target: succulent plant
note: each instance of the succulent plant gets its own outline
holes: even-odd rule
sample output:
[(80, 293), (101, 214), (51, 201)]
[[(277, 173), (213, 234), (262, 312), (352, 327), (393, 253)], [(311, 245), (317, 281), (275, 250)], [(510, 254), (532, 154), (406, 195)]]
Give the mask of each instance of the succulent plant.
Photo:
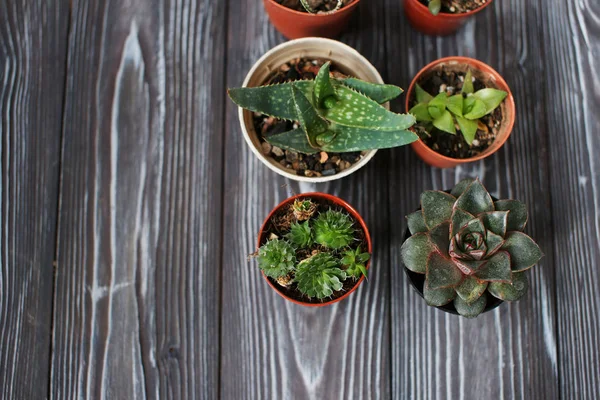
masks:
[(425, 274), (424, 297), (428, 305), (441, 306), (452, 302), (460, 315), (467, 317), (475, 317), (485, 309), (488, 294), (502, 300), (516, 301), (527, 292), (528, 284), (525, 272), (539, 261), (543, 255), (537, 244), (523, 232), (528, 217), (525, 205), (517, 200), (502, 200), (494, 201), (480, 181), (467, 179), (459, 182), (450, 194), (439, 191), (426, 191), (421, 196), (421, 210), (407, 216), (409, 230), (412, 236), (404, 242), (400, 251), (404, 265), (414, 273)]
[(346, 272), (339, 268), (340, 262), (329, 253), (318, 253), (302, 261), (298, 265), (295, 276), (295, 280), (298, 286), (298, 290), (310, 298), (315, 297), (321, 299), (331, 296), (334, 292), (343, 289), (343, 282), (347, 277)]
[(308, 221), (303, 222), (305, 223), (293, 223), (290, 228), (290, 232), (285, 236), (292, 244), (298, 248), (305, 248), (310, 246), (314, 243), (312, 230)]
[(294, 247), (288, 241), (277, 239), (272, 239), (259, 248), (257, 257), (259, 268), (269, 277), (276, 279), (282, 277), (284, 277), (295, 270), (297, 260)]
[(340, 249), (349, 246), (354, 239), (355, 230), (351, 218), (346, 214), (339, 211), (329, 210), (320, 214), (314, 221), (313, 225), (315, 242), (329, 249)]
[(253, 88), (235, 88), (228, 91), (230, 98), (240, 107), (284, 120), (297, 121), (300, 126), (293, 130), (268, 136), (264, 139), (274, 146), (304, 154), (313, 154), (320, 151), (333, 152), (348, 152), (387, 148), (405, 145), (418, 139), (417, 135), (407, 129), (415, 123), (415, 117), (409, 114), (395, 114), (381, 105), (403, 93), (401, 88), (391, 85), (372, 84), (353, 78), (338, 79), (330, 77), (330, 63), (326, 62), (320, 69), (314, 80), (303, 80)]
[(484, 88), (474, 93), (471, 71), (468, 71), (464, 79), (462, 90), (460, 94), (450, 95), (446, 92), (440, 93), (433, 97), (417, 84), (415, 90), (417, 104), (408, 112), (416, 117), (417, 121), (451, 134), (456, 134), (457, 125), (468, 145), (472, 144), (478, 129), (478, 122), (480, 118), (494, 111), (507, 96), (507, 92), (491, 88)]
[(302, 221), (310, 219), (313, 216), (317, 209), (317, 207), (311, 200), (305, 199), (302, 200), (296, 199), (292, 205), (293, 214), (298, 221)]
[[(300, 2), (305, 10), (309, 13), (316, 14), (317, 10), (313, 8), (308, 0), (300, 0)], [(328, 12), (329, 13), (335, 12), (341, 8), (343, 4), (343, 0), (338, 0), (336, 7)]]
[(441, 11), (441, 7), (442, 5), (441, 0), (428, 0), (428, 8), (431, 13), (431, 14), (436, 15)]
[(354, 250), (350, 249), (344, 252), (342, 257), (341, 263), (345, 268), (346, 273), (350, 276), (356, 279), (360, 278), (362, 275), (367, 276), (367, 272), (365, 264), (370, 258), (370, 254), (367, 252), (362, 252), (360, 246)]

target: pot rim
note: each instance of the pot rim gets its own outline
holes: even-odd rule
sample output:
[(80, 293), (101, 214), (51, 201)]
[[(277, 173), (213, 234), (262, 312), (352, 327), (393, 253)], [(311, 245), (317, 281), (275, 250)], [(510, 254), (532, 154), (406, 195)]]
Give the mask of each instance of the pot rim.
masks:
[[(328, 200), (342, 207), (358, 222), (364, 233), (368, 246), (368, 252), (372, 255), (372, 242), (368, 228), (362, 217), (349, 203), (337, 196), (321, 192), (310, 192), (292, 196), (284, 200), (274, 207), (263, 222), (259, 231), (257, 243), (257, 250), (261, 245), (261, 238), (266, 229), (267, 225), (275, 213), (298, 198), (318, 198)], [(340, 297), (321, 303), (308, 303), (293, 299), (287, 296), (278, 289), (262, 271), (261, 272), (263, 277), (275, 292), (285, 299), (293, 303), (309, 307), (322, 307), (336, 303), (346, 298), (360, 286), (365, 278), (363, 274), (353, 287)], [(369, 271), (372, 257), (366, 263), (365, 268)]]
[(265, 0), (271, 3), (277, 8), (281, 9), (286, 12), (289, 12), (298, 16), (298, 17), (319, 18), (323, 19), (331, 16), (337, 14), (345, 12), (346, 10), (350, 10), (357, 6), (360, 0), (353, 0), (348, 4), (335, 12), (329, 13), (314, 14), (301, 12), (284, 6), (278, 3), (274, 0)]
[(459, 19), (466, 18), (478, 13), (487, 7), (491, 4), (493, 0), (489, 0), (483, 5), (474, 10), (469, 11), (465, 13), (451, 13), (441, 12), (436, 15), (431, 14), (428, 7), (424, 5), (418, 0), (407, 0), (416, 3), (417, 7), (423, 9), (421, 10), (430, 13), (433, 18), (441, 17), (451, 19)]
[(435, 151), (428, 146), (424, 144), (420, 138), (411, 145), (418, 146), (436, 157), (437, 159), (456, 164), (463, 164), (481, 160), (490, 156), (499, 150), (505, 143), (508, 139), (513, 129), (516, 116), (516, 108), (514, 98), (509, 86), (500, 73), (487, 64), (479, 60), (470, 57), (458, 56), (450, 56), (441, 58), (429, 63), (420, 70), (415, 76), (406, 92), (405, 103), (406, 112), (410, 111), (410, 100), (416, 84), (419, 79), (426, 73), (440, 64), (466, 64), (478, 70), (487, 75), (491, 75), (500, 88), (508, 93), (504, 100), (507, 109), (513, 117), (507, 120), (506, 129), (507, 134), (498, 141), (493, 143), (498, 143), (498, 148), (492, 152), (485, 151), (474, 157), (466, 158), (453, 158), (445, 156)]
[[(320, 43), (333, 48), (340, 48), (351, 54), (376, 78), (374, 83), (384, 84), (384, 82), (381, 76), (375, 67), (363, 56), (355, 49), (347, 45), (336, 40), (316, 37), (307, 37), (288, 41), (274, 47), (268, 51), (256, 61), (246, 76), (241, 87), (247, 87), (249, 83), (259, 69), (272, 55), (287, 49), (293, 46), (304, 45), (305, 48), (311, 48), (316, 43)], [(361, 159), (345, 170), (330, 176), (314, 177), (307, 177), (294, 174), (281, 167), (274, 165), (253, 143), (244, 120), (244, 109), (238, 106), (238, 117), (244, 138), (253, 153), (257, 156), (260, 161), (270, 169), (280, 175), (293, 180), (302, 182), (321, 183), (340, 179), (349, 175), (355, 172), (367, 164), (374, 156), (378, 150), (373, 150), (367, 151)], [(389, 109), (389, 102), (383, 106)]]

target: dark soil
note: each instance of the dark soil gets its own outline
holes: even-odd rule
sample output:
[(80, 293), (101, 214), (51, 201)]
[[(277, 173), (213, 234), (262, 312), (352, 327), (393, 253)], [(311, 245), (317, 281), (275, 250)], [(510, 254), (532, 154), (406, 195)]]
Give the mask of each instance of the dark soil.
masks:
[[(438, 153), (450, 158), (462, 159), (476, 157), (492, 145), (498, 135), (503, 117), (502, 104), (490, 114), (483, 117), (479, 120), (478, 129), (473, 143), (470, 147), (457, 126), (457, 134), (453, 135), (439, 130), (428, 123), (417, 123), (414, 127), (415, 131), (426, 145)], [(439, 93), (446, 91), (449, 95), (458, 94), (462, 90), (463, 82), (467, 70), (459, 72), (442, 67), (435, 70), (429, 75), (422, 78), (418, 83), (424, 90), (434, 96)], [(475, 91), (488, 87), (493, 87), (474, 77), (473, 85)], [(413, 90), (411, 101), (411, 107), (416, 104), (415, 95)]]
[[(291, 130), (299, 126), (293, 122), (281, 120), (261, 114), (254, 113), (254, 124), (255, 130), (259, 135), (263, 154), (272, 158), (285, 168), (293, 170), (297, 175), (311, 177), (331, 176), (349, 168), (353, 164), (359, 161), (363, 157), (363, 152), (333, 153), (322, 152), (309, 155), (302, 154), (272, 146), (264, 139), (269, 136)], [(314, 79), (320, 68), (327, 60), (320, 60), (294, 59), (284, 64), (268, 78), (264, 84), (273, 84), (306, 79)], [(346, 76), (333, 63), (331, 69), (333, 76), (338, 77)]]
[[(469, 12), (481, 7), (491, 0), (442, 0), (442, 4), (441, 13), (448, 13), (457, 14)], [(429, 0), (419, 0), (423, 5), (428, 6)]]
[[(325, 13), (332, 12), (337, 6), (339, 0), (307, 0), (311, 8), (319, 13)], [(288, 8), (298, 11), (303, 12), (307, 12), (305, 8), (301, 4), (300, 0), (274, 0), (278, 3)], [(343, 0), (341, 8), (349, 4), (353, 0)]]
[[(277, 290), (286, 296), (298, 301), (306, 303), (318, 304), (331, 301), (342, 296), (357, 285), (358, 281), (350, 277), (344, 281), (342, 290), (334, 292), (330, 298), (324, 299), (310, 298), (301, 293), (297, 288), (296, 284), (294, 283), (287, 287), (282, 286), (277, 283), (275, 279), (268, 278)], [(260, 239), (261, 246), (268, 241), (272, 233), (282, 239), (289, 231), (290, 224), (296, 221), (292, 209), (292, 202), (290, 205), (282, 208), (275, 213), (267, 225)], [(317, 206), (315, 216), (330, 209), (343, 212), (349, 215), (354, 223), (356, 244), (352, 248), (360, 246), (363, 252), (368, 251), (368, 244), (365, 233), (357, 220), (342, 207), (332, 202), (323, 199), (315, 198), (310, 198)], [(296, 252), (297, 259), (300, 261), (310, 256), (315, 251), (332, 251), (315, 243), (310, 249), (302, 249)], [(333, 253), (340, 254), (343, 250)]]

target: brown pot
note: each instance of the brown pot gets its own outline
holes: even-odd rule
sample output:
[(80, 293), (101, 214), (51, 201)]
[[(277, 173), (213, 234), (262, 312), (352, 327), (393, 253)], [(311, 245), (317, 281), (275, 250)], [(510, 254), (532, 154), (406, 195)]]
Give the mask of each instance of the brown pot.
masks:
[[(304, 194), (296, 195), (285, 200), (275, 207), (269, 214), (263, 223), (259, 232), (257, 247), (259, 247), (268, 240), (266, 228), (271, 219), (275, 213), (284, 207), (289, 207), (296, 199), (300, 198), (304, 199), (309, 198), (329, 201), (341, 207), (358, 222), (364, 233), (368, 246), (368, 252), (372, 255), (372, 243), (368, 229), (364, 221), (358, 212), (350, 205), (339, 197), (319, 192), (313, 192)], [(363, 275), (350, 290), (343, 295), (330, 301), (325, 301), (321, 303), (310, 303), (299, 301), (288, 296), (283, 292), (281, 286), (273, 283), (265, 274), (261, 272), (264, 278), (267, 282), (276, 292), (287, 300), (303, 306), (316, 307), (320, 307), (330, 305), (340, 301), (346, 298), (358, 288), (365, 278)], [(370, 259), (365, 266), (368, 271), (370, 267)]]
[(515, 120), (515, 104), (513, 96), (508, 85), (499, 73), (491, 67), (484, 63), (475, 59), (464, 57), (455, 56), (439, 59), (433, 62), (424, 67), (414, 78), (406, 94), (406, 110), (409, 111), (415, 85), (424, 77), (436, 69), (444, 67), (458, 71), (465, 72), (467, 68), (471, 69), (473, 76), (484, 82), (491, 87), (508, 92), (507, 96), (500, 106), (503, 114), (503, 118), (498, 136), (493, 144), (477, 156), (464, 159), (460, 159), (447, 157), (436, 152), (425, 144), (420, 140), (414, 142), (410, 145), (423, 161), (435, 167), (442, 168), (450, 168), (455, 166), (480, 160), (490, 156), (501, 148), (510, 136)]
[(274, 0), (263, 0), (265, 9), (272, 23), (279, 32), (289, 39), (293, 39), (305, 37), (323, 37), (330, 38), (335, 37), (341, 33), (349, 23), (351, 15), (357, 7), (360, 0), (354, 0), (340, 9), (334, 12), (325, 14), (313, 14), (297, 11), (281, 5)]
[(493, 0), (488, 0), (484, 5), (472, 11), (456, 14), (440, 12), (438, 15), (432, 15), (427, 6), (423, 5), (419, 0), (404, 0), (404, 11), (409, 21), (414, 28), (426, 34), (433, 35), (448, 35), (453, 33), (466, 23), (469, 18), (491, 4)]

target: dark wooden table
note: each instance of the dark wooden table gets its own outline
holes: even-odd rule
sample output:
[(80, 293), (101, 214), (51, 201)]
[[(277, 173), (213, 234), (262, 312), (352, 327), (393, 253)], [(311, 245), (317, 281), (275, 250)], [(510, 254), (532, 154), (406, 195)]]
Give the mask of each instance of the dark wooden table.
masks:
[[(412, 30), (405, 20), (400, 0), (364, 0), (350, 30), (339, 39), (361, 51), (389, 82), (406, 88), (414, 74), (428, 62), (448, 54), (473, 56), (497, 68), (512, 88), (519, 109), (515, 129), (506, 147), (485, 161), (447, 171), (427, 167), (408, 147), (379, 152), (373, 162), (350, 177), (325, 185), (300, 184), (281, 178), (262, 165), (247, 147), (240, 132), (236, 107), (227, 99), (225, 88), (239, 85), (256, 58), (285, 39), (270, 26), (260, 0), (38, 0), (0, 0), (0, 109), (1, 115), (0, 240), (0, 399), (132, 399), (136, 398), (259, 399), (600, 399), (600, 249), (600, 6), (597, 0), (498, 0), (457, 34), (446, 38), (427, 37)], [(524, 299), (470, 321), (426, 307), (404, 278), (398, 255), (405, 226), (404, 215), (416, 207), (421, 190), (450, 187), (461, 178), (479, 176), (495, 196), (519, 198), (529, 204), (531, 219), (527, 229), (547, 254), (531, 274), (531, 290)], [(257, 230), (270, 209), (289, 195), (314, 190), (340, 195), (360, 210), (370, 227), (375, 245), (371, 279), (347, 300), (324, 309), (303, 308), (284, 301), (269, 288), (246, 255), (253, 252)], [(400, 100), (392, 108), (403, 111)]]

